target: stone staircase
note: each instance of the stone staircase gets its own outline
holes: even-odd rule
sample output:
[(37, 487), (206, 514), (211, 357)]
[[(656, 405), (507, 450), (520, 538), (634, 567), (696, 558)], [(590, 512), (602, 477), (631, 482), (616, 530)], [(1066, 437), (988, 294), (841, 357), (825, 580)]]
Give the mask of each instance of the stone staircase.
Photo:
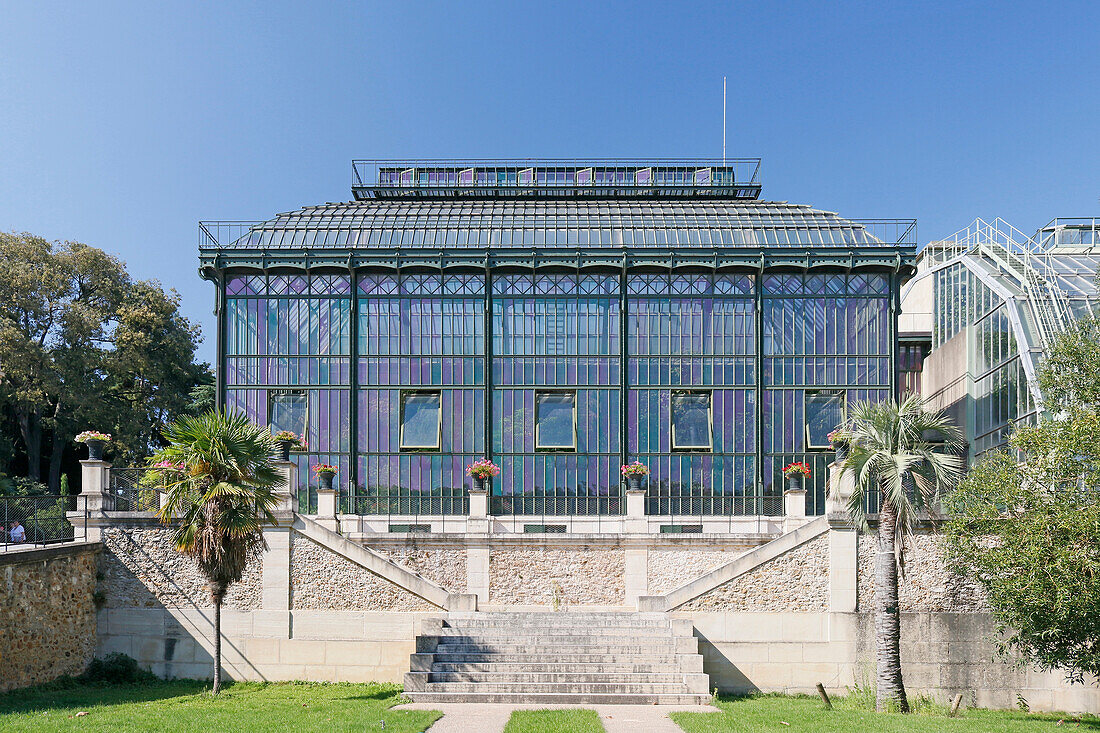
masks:
[(708, 680), (690, 620), (669, 619), (664, 613), (503, 612), (499, 613), (452, 613), (445, 619), (425, 619), (421, 636), (417, 636), (417, 653), (411, 655), (411, 670), (405, 677), (405, 695), (417, 702), (444, 703), (456, 702), (541, 704), (705, 704), (709, 699)]

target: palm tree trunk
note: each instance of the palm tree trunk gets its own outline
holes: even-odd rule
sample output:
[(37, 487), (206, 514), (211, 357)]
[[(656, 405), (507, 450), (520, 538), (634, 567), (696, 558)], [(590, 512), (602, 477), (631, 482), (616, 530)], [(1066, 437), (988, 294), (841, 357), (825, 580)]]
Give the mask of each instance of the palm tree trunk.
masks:
[(212, 694), (215, 695), (219, 694), (221, 683), (221, 610), (222, 600), (220, 596), (214, 599), (214, 633), (215, 637), (214, 644), (214, 654), (213, 687)]
[(876, 706), (879, 711), (893, 709), (903, 712), (910, 712), (903, 683), (900, 656), (900, 627), (898, 577), (895, 555), (897, 513), (891, 502), (885, 499), (885, 491), (879, 516), (878, 541), (878, 551), (875, 558), (876, 600), (876, 631), (878, 643), (877, 660), (877, 672), (878, 682)]

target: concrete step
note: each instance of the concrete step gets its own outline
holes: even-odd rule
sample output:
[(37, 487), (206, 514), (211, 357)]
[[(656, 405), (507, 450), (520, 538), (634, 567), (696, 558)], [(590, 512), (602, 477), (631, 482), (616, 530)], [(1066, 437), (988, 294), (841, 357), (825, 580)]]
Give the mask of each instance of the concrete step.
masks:
[(521, 653), (459, 652), (453, 653), (437, 652), (433, 655), (416, 655), (420, 656), (433, 656), (436, 663), (483, 663), (528, 665), (534, 663), (549, 663), (569, 665), (586, 664), (624, 663), (675, 664), (680, 656), (671, 652), (664, 654), (622, 654), (612, 657), (604, 653), (556, 653), (552, 655), (540, 653)]
[(682, 672), (689, 671), (675, 660), (664, 660), (657, 662), (625, 663), (591, 662), (587, 663), (569, 662), (564, 663), (544, 662), (511, 663), (489, 662), (433, 662), (428, 669), (433, 672), (513, 674), (518, 673), (610, 674), (634, 674), (665, 673), (672, 669)]
[(659, 694), (649, 693), (633, 694), (611, 693), (540, 693), (526, 692), (492, 693), (481, 692), (469, 693), (431, 692), (408, 692), (404, 694), (415, 702), (434, 703), (489, 703), (539, 705), (699, 705), (709, 704), (710, 694)]
[(470, 635), (466, 634), (446, 635), (438, 637), (440, 646), (467, 645), (504, 645), (521, 642), (524, 646), (554, 646), (591, 645), (614, 646), (630, 645), (635, 646), (651, 645), (662, 647), (674, 645), (676, 639), (669, 634), (661, 636), (631, 635), (575, 634), (547, 634), (540, 633), (518, 634)]
[(657, 642), (622, 644), (598, 643), (594, 644), (576, 643), (554, 643), (517, 638), (498, 642), (462, 643), (445, 643), (437, 645), (436, 654), (509, 654), (532, 655), (543, 657), (559, 654), (595, 654), (615, 657), (658, 654), (697, 653), (698, 644), (696, 639), (680, 639)]
[(503, 625), (499, 626), (472, 626), (463, 624), (455, 627), (445, 627), (440, 630), (443, 637), (470, 636), (489, 637), (527, 635), (551, 636), (586, 635), (609, 637), (667, 638), (673, 635), (670, 627), (639, 627), (635, 628), (615, 627), (553, 626), (540, 626), (520, 627)]
[(574, 683), (563, 682), (543, 683), (512, 683), (450, 682), (429, 682), (424, 690), (430, 692), (479, 693), (523, 693), (536, 694), (543, 693), (576, 694), (677, 694), (689, 692), (683, 683)]
[(438, 683), (461, 682), (494, 684), (505, 683), (614, 683), (637, 684), (659, 683), (666, 684), (684, 684), (684, 674), (675, 672), (620, 673), (603, 671), (585, 672), (542, 672), (488, 671), (438, 671), (434, 669), (428, 675), (428, 683)]

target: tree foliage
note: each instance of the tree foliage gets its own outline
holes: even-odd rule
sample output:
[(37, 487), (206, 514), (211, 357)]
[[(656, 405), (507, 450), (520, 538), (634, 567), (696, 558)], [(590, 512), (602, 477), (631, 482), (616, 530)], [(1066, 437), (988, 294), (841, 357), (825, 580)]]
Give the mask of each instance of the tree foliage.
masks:
[(1062, 418), (1019, 429), (1010, 440), (1010, 445), (1024, 454), (1022, 463), (1011, 450), (1000, 451), (978, 462), (946, 503), (951, 517), (944, 528), (948, 554), (957, 569), (974, 577), (984, 589), (1002, 635), (1001, 652), (1015, 652), (1041, 670), (1062, 669), (1070, 680), (1080, 681), (1085, 674), (1100, 675), (1100, 538), (1100, 418), (1094, 410), (1073, 407)]
[(946, 542), (953, 565), (980, 581), (1003, 635), (1002, 652), (1013, 652), (1042, 670), (1062, 669), (1070, 680), (1080, 680), (1087, 674), (1100, 675), (1100, 522), (1100, 320), (1083, 318), (1060, 335), (1046, 357), (1039, 379), (1047, 414), (1037, 425), (1019, 427), (1010, 438), (1009, 449), (981, 459), (947, 502), (952, 517), (945, 527)]
[(91, 427), (112, 434), (115, 457), (133, 461), (161, 443), (159, 433), (174, 418), (187, 412), (194, 387), (207, 379), (208, 368), (193, 361), (200, 330), (179, 313), (179, 296), (173, 291), (165, 292), (156, 281), (133, 281), (121, 260), (93, 247), (76, 242), (53, 243), (35, 235), (0, 233), (0, 425), (14, 424), (16, 434), (0, 442), (0, 456), (9, 468), (18, 459), (25, 459), (28, 477), (38, 480), (45, 475), (52, 490), (58, 490), (63, 457), (75, 433)]

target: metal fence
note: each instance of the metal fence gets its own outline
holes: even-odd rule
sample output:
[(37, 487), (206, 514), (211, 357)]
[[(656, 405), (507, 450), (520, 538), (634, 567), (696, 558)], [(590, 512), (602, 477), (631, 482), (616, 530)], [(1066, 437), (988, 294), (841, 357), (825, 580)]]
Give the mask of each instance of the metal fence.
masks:
[[(0, 497), (0, 517), (3, 527), (0, 537), (0, 544), (5, 552), (32, 546), (41, 546), (87, 539), (87, 514), (85, 497), (62, 495), (42, 495), (38, 496), (10, 496)], [(81, 517), (70, 520), (68, 512), (81, 512)]]
[(662, 491), (658, 489), (646, 493), (646, 514), (654, 516), (687, 516), (691, 517), (710, 516), (781, 516), (784, 512), (782, 495), (742, 496), (726, 494), (675, 492)]
[(150, 511), (159, 511), (160, 495), (167, 488), (160, 483), (160, 475), (164, 472), (144, 467), (124, 467), (110, 469), (109, 499), (106, 508), (111, 511), (129, 512)]
[(489, 511), (492, 515), (536, 517), (540, 516), (559, 517), (577, 516), (586, 517), (604, 516), (615, 517), (623, 515), (625, 507), (625, 500), (620, 492), (604, 496), (532, 495), (519, 494), (490, 496)]

